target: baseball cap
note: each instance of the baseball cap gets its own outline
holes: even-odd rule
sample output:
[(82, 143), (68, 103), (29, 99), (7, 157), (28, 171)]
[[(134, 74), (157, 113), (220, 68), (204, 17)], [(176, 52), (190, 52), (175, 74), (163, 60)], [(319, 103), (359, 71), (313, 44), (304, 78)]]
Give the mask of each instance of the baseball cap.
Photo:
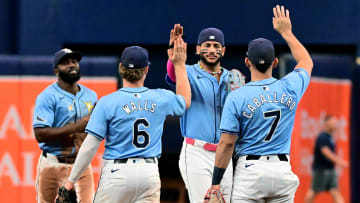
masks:
[(64, 57), (70, 57), (78, 60), (79, 62), (82, 58), (82, 54), (80, 52), (72, 51), (71, 49), (65, 48), (63, 49), (62, 49), (55, 53), (54, 58), (53, 67), (56, 67), (59, 63)]
[(146, 49), (139, 46), (132, 46), (124, 49), (121, 56), (121, 62), (123, 66), (129, 69), (141, 69), (151, 64), (148, 59), (148, 52)]
[(206, 28), (201, 31), (198, 37), (198, 43), (196, 44), (200, 45), (204, 42), (209, 41), (214, 41), (218, 42), (223, 46), (225, 46), (224, 37), (224, 35), (222, 31), (216, 28)]
[(248, 47), (247, 55), (251, 62), (255, 64), (256, 65), (264, 64), (268, 64), (270, 65), (273, 61), (275, 57), (275, 50), (273, 44), (270, 40), (263, 38), (258, 38), (249, 42)]

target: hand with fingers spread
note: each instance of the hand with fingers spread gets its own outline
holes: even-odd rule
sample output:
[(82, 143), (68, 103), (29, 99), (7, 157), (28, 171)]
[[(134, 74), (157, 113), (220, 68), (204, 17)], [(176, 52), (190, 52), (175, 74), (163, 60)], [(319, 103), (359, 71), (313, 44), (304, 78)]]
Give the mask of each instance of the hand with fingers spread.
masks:
[(168, 56), (171, 61), (175, 67), (181, 65), (185, 66), (187, 55), (186, 56), (187, 45), (183, 40), (182, 38), (178, 38), (174, 40), (174, 46), (173, 50), (168, 49)]
[(273, 28), (281, 34), (287, 33), (292, 31), (292, 27), (288, 9), (285, 10), (285, 8), (286, 7), (277, 5), (277, 6), (273, 8), (274, 17), (273, 18)]

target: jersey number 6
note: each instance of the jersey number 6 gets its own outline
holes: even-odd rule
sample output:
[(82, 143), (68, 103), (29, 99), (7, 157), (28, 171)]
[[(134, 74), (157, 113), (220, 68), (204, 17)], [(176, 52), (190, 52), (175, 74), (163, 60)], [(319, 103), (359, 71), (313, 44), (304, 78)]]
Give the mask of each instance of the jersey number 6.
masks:
[(269, 142), (271, 139), (278, 125), (281, 118), (281, 110), (275, 110), (271, 111), (268, 111), (263, 113), (265, 119), (272, 118), (270, 117), (275, 117), (275, 118), (272, 123), (271, 126), (270, 130), (268, 134), (265, 138), (264, 140), (265, 142)]
[(150, 136), (146, 130), (139, 130), (139, 125), (141, 125), (145, 127), (146, 128), (150, 126), (150, 123), (144, 118), (139, 118), (141, 119), (137, 119), (133, 124), (133, 145), (134, 145), (138, 148), (146, 148), (149, 143)]

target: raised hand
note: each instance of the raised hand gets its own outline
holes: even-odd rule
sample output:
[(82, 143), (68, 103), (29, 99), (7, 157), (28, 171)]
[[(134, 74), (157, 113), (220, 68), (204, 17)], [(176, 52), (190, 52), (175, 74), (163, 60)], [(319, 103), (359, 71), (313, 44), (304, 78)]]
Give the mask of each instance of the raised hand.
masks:
[(173, 29), (170, 31), (170, 35), (169, 46), (172, 46), (174, 42), (174, 40), (180, 37), (182, 37), (183, 33), (183, 26), (182, 26), (179, 24), (175, 24)]
[(179, 65), (185, 65), (187, 56), (186, 52), (187, 48), (187, 44), (185, 43), (181, 37), (174, 39), (174, 46), (173, 50), (169, 49), (168, 50), (168, 56), (171, 61), (175, 67)]
[(281, 8), (278, 4), (277, 6), (273, 8), (273, 12), (274, 16), (272, 19), (273, 19), (273, 28), (281, 34), (288, 33), (286, 32), (291, 32), (292, 28), (291, 22), (288, 9), (285, 10), (284, 6), (281, 6)]

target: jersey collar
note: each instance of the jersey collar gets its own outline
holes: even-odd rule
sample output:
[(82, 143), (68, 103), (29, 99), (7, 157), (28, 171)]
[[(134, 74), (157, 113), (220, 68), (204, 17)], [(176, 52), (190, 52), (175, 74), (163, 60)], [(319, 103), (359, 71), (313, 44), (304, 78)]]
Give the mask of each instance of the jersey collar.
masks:
[(57, 83), (56, 81), (55, 83), (53, 83), (56, 90), (63, 95), (71, 98), (77, 98), (81, 97), (81, 96), (84, 92), (84, 86), (83, 86), (79, 84), (76, 85), (78, 85), (80, 89), (79, 92), (76, 93), (76, 95), (74, 95), (62, 89)]
[(148, 90), (148, 88), (146, 87), (130, 88), (128, 87), (122, 87), (124, 88), (120, 88), (119, 91), (131, 92), (135, 92), (139, 93), (137, 92), (142, 92)]
[(272, 77), (270, 78), (258, 81), (253, 81), (246, 84), (246, 85), (251, 86), (255, 86), (268, 85), (276, 81), (277, 81), (277, 79)]

